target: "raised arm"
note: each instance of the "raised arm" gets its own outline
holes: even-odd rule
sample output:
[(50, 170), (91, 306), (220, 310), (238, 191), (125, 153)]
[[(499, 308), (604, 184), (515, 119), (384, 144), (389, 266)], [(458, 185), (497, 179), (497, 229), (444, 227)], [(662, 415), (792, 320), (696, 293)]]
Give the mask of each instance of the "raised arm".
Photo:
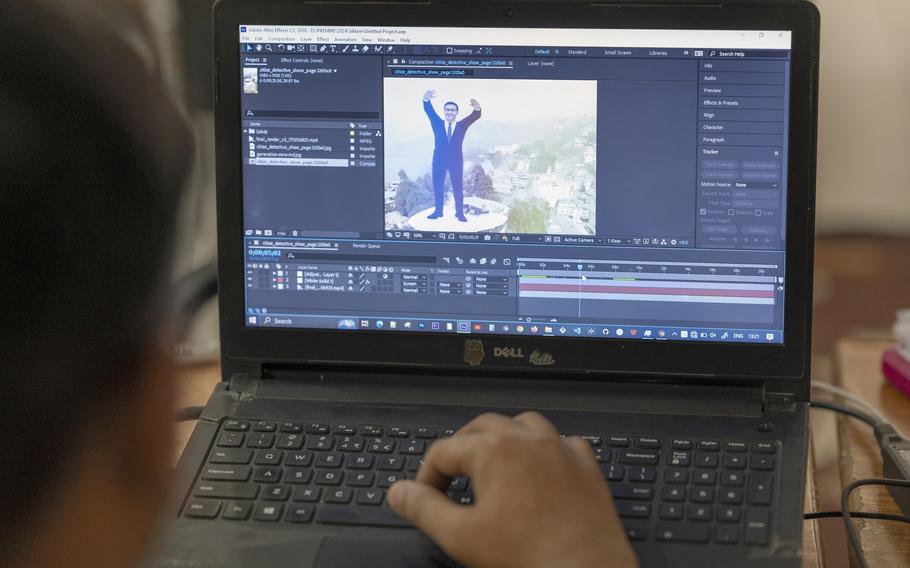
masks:
[(431, 123), (439, 123), (443, 122), (435, 110), (431, 102), (431, 98), (435, 98), (436, 94), (436, 90), (427, 90), (423, 96), (423, 103), (424, 109)]
[(478, 120), (481, 116), (481, 107), (478, 101), (472, 98), (470, 101), (470, 105), (474, 108), (473, 109), (472, 113), (462, 121), (466, 129), (468, 127), (472, 124)]

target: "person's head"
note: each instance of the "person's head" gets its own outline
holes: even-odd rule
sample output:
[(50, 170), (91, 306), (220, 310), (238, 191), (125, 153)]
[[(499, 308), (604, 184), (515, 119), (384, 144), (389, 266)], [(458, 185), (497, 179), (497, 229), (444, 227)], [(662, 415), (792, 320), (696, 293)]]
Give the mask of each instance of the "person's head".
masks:
[(445, 120), (449, 122), (454, 122), (457, 117), (459, 109), (458, 105), (455, 102), (449, 101), (444, 104), (444, 109)]
[(1, 241), (0, 324), (3, 393), (0, 414), (0, 565), (129, 565), (149, 537), (169, 483), (171, 398), (170, 349), (165, 337), (169, 252), (177, 197), (191, 152), (189, 133), (155, 73), (154, 65), (123, 40), (130, 30), (105, 31), (100, 16), (79, 3), (35, 1), (0, 3), (0, 183)]

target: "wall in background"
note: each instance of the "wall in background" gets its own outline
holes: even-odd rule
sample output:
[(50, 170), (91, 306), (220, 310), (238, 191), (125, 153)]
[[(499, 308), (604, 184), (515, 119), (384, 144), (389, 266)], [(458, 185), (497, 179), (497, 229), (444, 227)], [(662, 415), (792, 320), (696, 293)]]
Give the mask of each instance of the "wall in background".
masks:
[(861, 232), (910, 234), (910, 0), (814, 0), (821, 13), (821, 65), (819, 117), (817, 224), (821, 233)]

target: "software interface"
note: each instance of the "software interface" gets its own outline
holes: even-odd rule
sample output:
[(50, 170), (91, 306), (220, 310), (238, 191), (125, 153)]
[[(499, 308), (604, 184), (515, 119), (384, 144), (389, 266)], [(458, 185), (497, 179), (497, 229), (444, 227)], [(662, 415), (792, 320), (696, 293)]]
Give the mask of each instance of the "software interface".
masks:
[(439, 333), (522, 334), (611, 339), (782, 343), (785, 287), (785, 224), (790, 36), (788, 31), (511, 29), (273, 26), (240, 26), (240, 104), (247, 326)]

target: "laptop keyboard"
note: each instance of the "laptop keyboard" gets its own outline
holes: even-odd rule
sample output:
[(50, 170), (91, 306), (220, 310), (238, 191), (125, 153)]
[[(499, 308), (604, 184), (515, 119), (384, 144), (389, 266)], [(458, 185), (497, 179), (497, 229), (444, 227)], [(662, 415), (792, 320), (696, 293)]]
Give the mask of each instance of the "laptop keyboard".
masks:
[[(242, 522), (305, 523), (376, 526), (410, 526), (386, 505), (386, 491), (396, 480), (414, 477), (430, 444), (455, 432), (449, 428), (402, 425), (304, 423), (225, 419), (182, 512), (184, 517)], [(717, 439), (668, 438), (591, 434), (582, 436), (592, 445), (630, 540), (676, 542), (763, 545), (768, 544), (779, 451), (777, 442)], [(474, 501), (468, 478), (456, 478), (447, 491), (457, 503), (470, 504)]]

